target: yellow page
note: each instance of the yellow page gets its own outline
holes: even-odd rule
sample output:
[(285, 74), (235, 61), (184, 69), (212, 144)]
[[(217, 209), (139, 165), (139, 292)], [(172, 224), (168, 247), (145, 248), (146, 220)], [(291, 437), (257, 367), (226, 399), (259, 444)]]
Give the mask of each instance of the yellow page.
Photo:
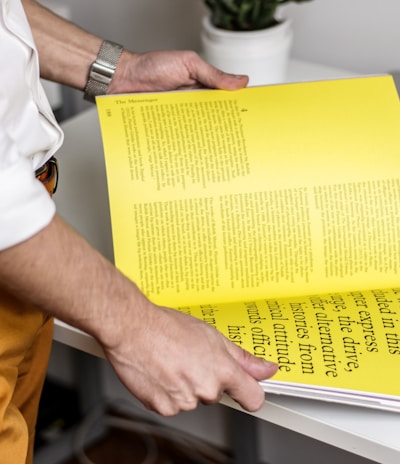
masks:
[(372, 393), (374, 394), (400, 396), (400, 288), (325, 294), (317, 294), (300, 298), (249, 300), (241, 303), (225, 304), (206, 304), (199, 306), (187, 306), (178, 309), (211, 324), (233, 342), (255, 355), (279, 363), (279, 372), (272, 378), (273, 383), (280, 382)]
[(398, 97), (391, 77), (383, 76), (249, 88), (238, 91), (209, 90), (99, 97), (97, 101), (106, 162), (116, 265), (140, 286), (154, 302), (172, 306), (208, 302), (241, 301), (245, 299), (299, 295), (359, 288), (390, 287), (398, 284), (400, 256), (400, 170), (400, 117)]

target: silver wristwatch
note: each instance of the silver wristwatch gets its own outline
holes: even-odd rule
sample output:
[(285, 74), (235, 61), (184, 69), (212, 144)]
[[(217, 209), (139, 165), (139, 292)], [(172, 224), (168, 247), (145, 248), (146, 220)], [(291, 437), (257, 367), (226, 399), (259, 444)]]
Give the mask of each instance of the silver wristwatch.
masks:
[(101, 45), (101, 46), (96, 59), (90, 67), (88, 80), (84, 92), (84, 99), (94, 102), (97, 95), (105, 95), (114, 75), (117, 64), (123, 50), (122, 46), (116, 43), (106, 40)]

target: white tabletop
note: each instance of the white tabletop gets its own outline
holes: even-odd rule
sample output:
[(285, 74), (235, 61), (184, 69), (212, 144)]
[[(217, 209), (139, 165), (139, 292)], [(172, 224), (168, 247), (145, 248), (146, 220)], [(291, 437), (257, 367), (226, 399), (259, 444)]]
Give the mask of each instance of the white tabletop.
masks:
[[(263, 408), (254, 416), (378, 462), (388, 464), (398, 464), (400, 460), (400, 414), (315, 401), (269, 395)], [(65, 143), (58, 155), (61, 175), (58, 191), (55, 197), (59, 214), (81, 233), (90, 243), (112, 261), (113, 257), (105, 171), (100, 132), (96, 109), (93, 108), (70, 119), (62, 124), (65, 134)], [(290, 64), (287, 82), (350, 77), (353, 73), (313, 64), (293, 60)], [(102, 350), (93, 338), (57, 320), (53, 339), (57, 341), (97, 356), (103, 356)], [(228, 398), (223, 398), (222, 403), (237, 409), (238, 405)]]

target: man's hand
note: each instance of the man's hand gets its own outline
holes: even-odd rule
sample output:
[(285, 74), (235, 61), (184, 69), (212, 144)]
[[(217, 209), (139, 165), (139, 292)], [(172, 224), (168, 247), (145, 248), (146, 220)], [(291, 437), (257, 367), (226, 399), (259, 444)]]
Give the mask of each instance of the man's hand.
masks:
[(204, 61), (197, 53), (190, 51), (168, 51), (150, 52), (142, 54), (135, 54), (124, 51), (119, 61), (115, 75), (110, 85), (108, 93), (113, 94), (117, 93), (165, 91), (200, 88), (214, 88), (230, 90), (238, 89), (246, 86), (248, 82), (248, 76), (238, 76), (222, 72)]
[[(199, 55), (191, 51), (168, 51), (152, 52), (140, 54), (124, 51), (119, 60), (115, 74), (109, 88), (109, 93), (124, 93), (177, 90), (188, 88), (214, 88), (232, 90), (244, 87), (248, 84), (248, 76), (239, 76), (223, 73), (205, 62)], [(102, 39), (81, 28), (77, 25), (58, 16), (34, 0), (21, 0), (29, 21), (39, 54), (41, 77), (79, 89), (84, 90), (87, 81), (89, 69), (95, 59), (102, 43)]]
[(48, 226), (33, 237), (15, 246), (0, 252), (0, 285), (52, 315), (94, 336), (102, 346), (108, 359), (124, 385), (149, 408), (163, 415), (170, 415), (195, 408), (199, 402), (212, 403), (219, 401), (223, 393), (227, 393), (247, 410), (254, 411), (263, 405), (264, 393), (257, 381), (268, 378), (276, 372), (277, 366), (252, 356), (228, 340), (215, 329), (204, 322), (174, 310), (153, 305), (137, 287), (57, 216)]
[(257, 411), (264, 403), (264, 393), (257, 381), (269, 378), (276, 372), (278, 366), (251, 355), (221, 335), (216, 329), (201, 321), (171, 309), (157, 307), (147, 302), (146, 307), (131, 313), (132, 320), (120, 327), (116, 345), (106, 349), (107, 356), (122, 382), (148, 408), (166, 416), (174, 415), (179, 412), (195, 409), (199, 403), (210, 404), (218, 402), (225, 392), (248, 411)]

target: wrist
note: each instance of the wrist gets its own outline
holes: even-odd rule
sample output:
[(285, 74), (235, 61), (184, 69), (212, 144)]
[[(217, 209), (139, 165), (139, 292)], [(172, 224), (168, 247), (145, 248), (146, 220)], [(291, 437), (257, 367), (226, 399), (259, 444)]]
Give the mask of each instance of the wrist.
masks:
[(84, 91), (84, 98), (89, 101), (94, 102), (97, 95), (103, 95), (107, 94), (110, 85), (112, 81), (119, 61), (123, 51), (123, 47), (117, 43), (106, 40), (104, 40), (101, 45), (95, 61), (91, 64), (86, 85)]
[(135, 92), (139, 90), (135, 88), (136, 80), (132, 81), (132, 69), (135, 69), (135, 64), (139, 55), (124, 49), (119, 60), (114, 76), (108, 88), (107, 94), (118, 94), (120, 93)]

